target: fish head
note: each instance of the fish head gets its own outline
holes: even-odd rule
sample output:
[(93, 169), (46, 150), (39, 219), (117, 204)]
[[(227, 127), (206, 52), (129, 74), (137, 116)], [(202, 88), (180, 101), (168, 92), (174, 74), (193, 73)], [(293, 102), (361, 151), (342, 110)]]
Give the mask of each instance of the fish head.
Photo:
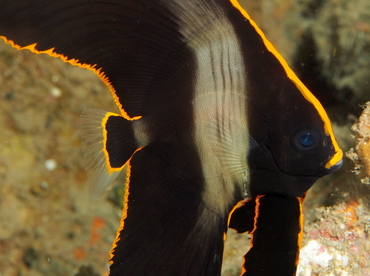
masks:
[(302, 196), (314, 183), (318, 179), (339, 169), (342, 164), (342, 152), (338, 145), (333, 133), (332, 127), (327, 115), (321, 105), (312, 94), (306, 98), (294, 88), (296, 93), (281, 93), (272, 104), (264, 108), (265, 112), (256, 117), (263, 123), (259, 127), (255, 123), (250, 135), (256, 140), (256, 147), (252, 143), (248, 159), (251, 179), (250, 190), (253, 195), (272, 193), (285, 194), (291, 196)]

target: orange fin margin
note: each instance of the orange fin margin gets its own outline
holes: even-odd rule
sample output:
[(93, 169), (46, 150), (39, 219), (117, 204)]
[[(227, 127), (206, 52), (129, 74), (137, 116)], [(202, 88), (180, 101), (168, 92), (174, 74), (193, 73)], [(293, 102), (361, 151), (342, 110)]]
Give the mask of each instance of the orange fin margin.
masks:
[(141, 118), (141, 116), (130, 117), (119, 102), (118, 99), (115, 88), (114, 88), (109, 79), (106, 75), (101, 68), (97, 68), (95, 63), (94, 65), (79, 62), (79, 60), (74, 58), (70, 58), (62, 54), (55, 52), (55, 48), (51, 48), (47, 50), (40, 51), (36, 49), (37, 43), (25, 46), (21, 46), (1, 35), (0, 38), (4, 40), (4, 42), (10, 45), (14, 48), (18, 50), (28, 50), (36, 54), (46, 54), (52, 57), (59, 58), (64, 62), (68, 63), (74, 66), (78, 66), (78, 67), (87, 69), (95, 73), (106, 85), (109, 89), (114, 100), (116, 104), (119, 108), (123, 117), (128, 120), (136, 120)]

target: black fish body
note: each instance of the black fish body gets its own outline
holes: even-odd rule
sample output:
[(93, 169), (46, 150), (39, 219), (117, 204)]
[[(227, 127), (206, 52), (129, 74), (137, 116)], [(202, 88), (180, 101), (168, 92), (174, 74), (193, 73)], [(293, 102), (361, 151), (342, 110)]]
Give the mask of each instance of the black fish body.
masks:
[[(112, 252), (110, 275), (202, 275), (213, 276), (220, 275), (224, 240), (229, 226), (240, 232), (250, 231), (253, 235), (252, 248), (247, 254), (242, 275), (294, 275), (301, 232), (301, 206), (305, 193), (317, 179), (340, 167), (342, 154), (335, 140), (328, 117), (319, 102), (301, 82), (251, 19), (235, 0), (153, 1), (145, 0), (73, 1), (41, 1), (5, 0), (0, 3), (0, 36), (17, 48), (27, 48), (36, 53), (45, 52), (78, 66), (88, 68), (98, 74), (110, 88), (121, 114), (88, 110), (83, 113), (84, 126), (94, 170), (91, 177), (92, 197), (97, 197), (108, 187), (123, 168), (127, 167), (127, 184), (125, 190), (123, 217)], [(289, 246), (275, 247), (269, 246), (274, 239), (286, 240)], [(277, 210), (276, 215), (268, 210)]]

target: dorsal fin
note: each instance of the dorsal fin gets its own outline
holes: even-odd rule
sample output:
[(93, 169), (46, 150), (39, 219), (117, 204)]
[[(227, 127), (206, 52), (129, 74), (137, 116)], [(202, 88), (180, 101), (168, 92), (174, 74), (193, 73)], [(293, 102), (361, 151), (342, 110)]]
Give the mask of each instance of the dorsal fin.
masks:
[(55, 57), (59, 57), (68, 62), (92, 70), (100, 76), (110, 88), (113, 96), (122, 113), (127, 119), (139, 117), (145, 115), (145, 105), (150, 103), (150, 95), (160, 94), (167, 79), (177, 75), (181, 66), (186, 63), (190, 54), (183, 41), (182, 36), (178, 29), (174, 14), (159, 1), (137, 0), (128, 0), (90, 1), (86, 0), (42, 1), (5, 0), (0, 2), (0, 34), (4, 40), (19, 48), (26, 48), (37, 53), (43, 52)]

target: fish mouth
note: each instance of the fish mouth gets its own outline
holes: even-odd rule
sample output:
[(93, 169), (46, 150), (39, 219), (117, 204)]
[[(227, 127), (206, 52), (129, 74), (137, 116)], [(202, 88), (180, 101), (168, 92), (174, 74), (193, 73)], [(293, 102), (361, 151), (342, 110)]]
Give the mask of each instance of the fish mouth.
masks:
[(328, 169), (329, 173), (332, 173), (340, 169), (343, 164), (343, 159), (342, 159)]

